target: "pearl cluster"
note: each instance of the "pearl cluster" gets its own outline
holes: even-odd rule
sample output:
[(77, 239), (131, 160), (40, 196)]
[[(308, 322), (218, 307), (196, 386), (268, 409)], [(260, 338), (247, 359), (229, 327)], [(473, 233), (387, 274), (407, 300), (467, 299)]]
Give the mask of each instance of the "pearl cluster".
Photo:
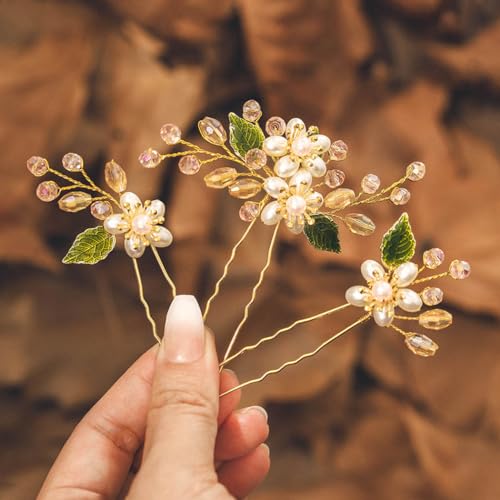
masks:
[(155, 247), (168, 247), (172, 242), (173, 238), (171, 232), (161, 225), (164, 221), (165, 207), (164, 203), (159, 200), (147, 201), (143, 204), (137, 195), (131, 192), (124, 192), (120, 198), (120, 205), (123, 211), (122, 213), (114, 214), (107, 217), (104, 221), (104, 229), (112, 235), (125, 234), (125, 242), (124, 246), (127, 254), (133, 258), (138, 258), (142, 256), (147, 246), (151, 245)]

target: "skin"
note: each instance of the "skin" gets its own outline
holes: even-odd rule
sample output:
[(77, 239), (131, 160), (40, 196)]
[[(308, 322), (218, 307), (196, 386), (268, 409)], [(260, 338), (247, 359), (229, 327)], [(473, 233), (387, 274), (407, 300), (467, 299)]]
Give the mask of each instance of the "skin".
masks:
[(270, 467), (269, 448), (264, 444), (269, 432), (265, 411), (259, 407), (251, 407), (237, 410), (241, 392), (236, 391), (219, 400), (220, 393), (237, 385), (238, 381), (233, 371), (223, 370), (219, 377), (218, 362), (212, 336), (207, 332), (203, 356), (194, 362), (177, 364), (166, 361), (161, 348), (154, 347), (139, 358), (79, 423), (61, 451), (46, 479), (38, 496), (38, 500), (79, 499), (96, 500), (118, 498), (164, 500), (184, 498), (188, 499), (219, 500), (246, 497), (265, 477)]

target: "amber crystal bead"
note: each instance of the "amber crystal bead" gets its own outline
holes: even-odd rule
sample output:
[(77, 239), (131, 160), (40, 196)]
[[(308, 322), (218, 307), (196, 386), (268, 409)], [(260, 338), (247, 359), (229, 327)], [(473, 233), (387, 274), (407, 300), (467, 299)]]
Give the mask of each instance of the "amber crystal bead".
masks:
[(105, 181), (110, 188), (117, 193), (121, 193), (125, 191), (127, 187), (127, 177), (125, 172), (120, 165), (113, 160), (107, 162), (104, 169)]
[(90, 194), (85, 192), (78, 191), (74, 191), (65, 195), (59, 199), (58, 204), (60, 209), (67, 212), (77, 212), (82, 210), (88, 207), (92, 203), (92, 198)]
[(356, 195), (354, 191), (350, 189), (344, 188), (339, 188), (327, 194), (324, 201), (325, 206), (332, 209), (342, 209), (350, 205), (354, 200)]
[(425, 335), (416, 333), (413, 333), (406, 336), (405, 341), (407, 346), (414, 354), (425, 357), (433, 356), (437, 351), (439, 347), (434, 341)]
[(362, 236), (366, 236), (370, 235), (375, 231), (376, 227), (373, 221), (367, 216), (363, 214), (353, 213), (352, 214), (348, 214), (344, 217), (344, 221), (347, 226), (352, 233), (357, 234)]
[(211, 188), (220, 189), (225, 188), (232, 184), (237, 177), (237, 173), (236, 169), (229, 167), (222, 167), (214, 170), (205, 176), (204, 179), (206, 186)]
[(217, 119), (207, 116), (198, 122), (198, 128), (202, 137), (208, 142), (214, 145), (221, 146), (227, 141), (227, 133), (223, 126)]
[(243, 178), (236, 181), (228, 188), (229, 194), (233, 197), (240, 199), (247, 199), (251, 198), (260, 192), (262, 188), (262, 183), (254, 179), (248, 178)]
[(436, 330), (440, 330), (444, 329), (448, 327), (452, 324), (453, 320), (452, 314), (445, 310), (441, 309), (433, 309), (425, 312), (420, 315), (418, 320), (420, 325), (427, 329)]

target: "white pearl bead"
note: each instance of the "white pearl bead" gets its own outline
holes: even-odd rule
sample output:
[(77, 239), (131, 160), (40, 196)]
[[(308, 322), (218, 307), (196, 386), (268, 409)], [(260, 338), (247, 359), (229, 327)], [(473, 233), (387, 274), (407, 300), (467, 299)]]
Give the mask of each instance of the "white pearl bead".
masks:
[(308, 190), (312, 183), (312, 175), (308, 170), (304, 169), (299, 169), (299, 171), (291, 178), (289, 183), (290, 187), (295, 187), (299, 192), (304, 192)]
[(392, 286), (386, 281), (380, 280), (382, 281), (377, 281), (373, 284), (372, 289), (372, 295), (374, 299), (378, 302), (383, 302), (388, 300), (392, 298), (393, 292)]
[(265, 180), (264, 185), (264, 189), (268, 194), (274, 198), (278, 198), (281, 193), (288, 191), (288, 184), (282, 178), (278, 177), (270, 177)]
[(331, 143), (331, 141), (327, 136), (320, 134), (311, 137), (311, 141), (313, 142), (313, 151), (319, 154), (325, 153), (325, 152), (329, 150)]
[(261, 219), (264, 224), (269, 225), (273, 225), (277, 223), (281, 219), (281, 215), (279, 214), (279, 210), (280, 206), (278, 202), (274, 201), (267, 204), (263, 209), (261, 213)]
[(300, 135), (304, 135), (305, 133), (305, 125), (303, 121), (299, 118), (291, 118), (293, 119), (289, 120), (286, 126), (286, 136), (290, 138), (291, 137), (297, 137)]
[(362, 286), (353, 286), (346, 290), (345, 297), (347, 302), (352, 305), (358, 307), (364, 307), (369, 301), (370, 290), (366, 287)]
[(129, 223), (123, 214), (113, 214), (106, 218), (103, 224), (104, 227), (107, 232), (114, 235), (118, 234), (122, 234), (130, 229)]
[(361, 273), (364, 278), (368, 281), (376, 280), (383, 278), (385, 273), (383, 267), (377, 262), (373, 260), (367, 260), (362, 263), (361, 268)]
[(323, 204), (324, 200), (322, 195), (321, 194), (317, 192), (312, 192), (306, 199), (307, 204), (310, 208), (315, 209), (316, 209), (320, 208)]
[(391, 303), (380, 307), (375, 307), (373, 310), (373, 317), (377, 325), (382, 326), (380, 327), (385, 327), (389, 326), (392, 322), (394, 318), (394, 308)]
[(262, 148), (269, 156), (280, 157), (286, 154), (288, 150), (288, 142), (286, 138), (281, 136), (270, 136), (265, 139), (263, 143)]
[(170, 245), (173, 241), (173, 237), (170, 231), (166, 228), (162, 226), (156, 226), (150, 234), (148, 238), (153, 246), (162, 248)]
[(400, 289), (398, 293), (398, 297), (397, 304), (400, 308), (408, 312), (415, 312), (419, 311), (422, 307), (423, 303), (421, 298), (418, 293), (412, 290), (408, 289)]
[(125, 239), (124, 247), (128, 255), (132, 258), (138, 258), (142, 256), (145, 250), (145, 245), (141, 237), (138, 235), (133, 234), (129, 239)]
[(299, 157), (303, 157), (308, 155), (311, 153), (313, 145), (310, 139), (306, 136), (300, 136), (293, 141), (291, 148), (292, 152)]
[(151, 232), (153, 226), (152, 225), (151, 217), (145, 213), (141, 214), (137, 214), (132, 220), (131, 227), (132, 231), (136, 233), (141, 235), (145, 235)]
[(156, 217), (163, 217), (165, 213), (165, 205), (162, 201), (158, 200), (153, 200), (147, 208), (146, 211), (149, 215)]
[(416, 278), (418, 274), (418, 266), (414, 263), (410, 262), (406, 262), (397, 267), (394, 272), (393, 277), (397, 286), (399, 287), (403, 287), (407, 286), (413, 282)]
[(290, 156), (284, 156), (277, 161), (274, 167), (274, 170), (278, 176), (283, 177), (289, 177), (295, 174), (299, 168), (299, 164), (293, 161)]
[(323, 159), (318, 156), (313, 159), (309, 160), (308, 159), (307, 166), (308, 170), (311, 172), (312, 176), (317, 178), (319, 177), (323, 177), (326, 173), (327, 168), (325, 163)]
[(142, 206), (141, 199), (134, 193), (130, 192), (126, 192), (121, 195), (120, 200), (120, 205), (124, 211), (129, 213), (134, 212), (138, 208)]
[(294, 216), (300, 216), (305, 212), (306, 208), (306, 201), (302, 196), (294, 195), (289, 197), (286, 203), (286, 206), (288, 214)]

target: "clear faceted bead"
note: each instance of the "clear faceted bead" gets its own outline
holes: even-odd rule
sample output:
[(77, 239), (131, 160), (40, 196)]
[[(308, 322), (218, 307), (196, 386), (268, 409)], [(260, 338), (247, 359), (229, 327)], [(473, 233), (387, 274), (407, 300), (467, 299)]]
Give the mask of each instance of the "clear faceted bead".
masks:
[(348, 152), (348, 147), (345, 142), (341, 140), (337, 140), (332, 143), (329, 149), (329, 159), (336, 161), (340, 161), (344, 160), (347, 156)]
[(162, 139), (166, 144), (173, 145), (177, 144), (181, 139), (181, 131), (178, 126), (174, 124), (169, 123), (163, 125), (160, 130), (160, 135)]
[(42, 182), (37, 186), (36, 191), (36, 196), (42, 201), (46, 202), (50, 202), (54, 200), (59, 196), (60, 192), (60, 188), (58, 184), (51, 180)]
[(392, 191), (390, 195), (390, 200), (396, 205), (403, 205), (407, 203), (410, 199), (411, 195), (410, 192), (405, 188), (397, 187), (392, 190)]
[(327, 207), (333, 209), (341, 209), (346, 207), (354, 201), (355, 197), (355, 193), (353, 190), (344, 188), (339, 188), (327, 194), (324, 201)]
[(333, 169), (326, 172), (324, 180), (326, 185), (331, 188), (335, 188), (340, 186), (344, 183), (345, 179), (345, 173), (341, 170), (337, 169)]
[(438, 344), (428, 337), (422, 334), (414, 333), (415, 334), (410, 334), (405, 338), (405, 342), (407, 346), (414, 354), (425, 357), (433, 356), (439, 348)]
[(179, 169), (183, 174), (188, 175), (193, 175), (197, 173), (201, 168), (201, 164), (197, 157), (193, 155), (189, 155), (182, 157), (179, 161), (178, 165)]
[(107, 162), (104, 170), (105, 180), (108, 186), (115, 192), (120, 193), (125, 191), (127, 187), (127, 177), (125, 172), (120, 165), (113, 160)]
[(95, 201), (90, 207), (90, 211), (92, 216), (99, 220), (104, 220), (113, 213), (112, 207), (109, 201), (103, 201)]
[(243, 178), (235, 182), (228, 188), (229, 194), (233, 197), (240, 199), (247, 199), (251, 198), (260, 192), (262, 188), (262, 184), (258, 181), (254, 179), (247, 178)]
[(367, 216), (363, 214), (352, 213), (345, 216), (344, 221), (347, 226), (352, 233), (364, 236), (371, 235), (375, 231), (376, 227), (373, 221)]
[(453, 317), (452, 314), (445, 310), (441, 309), (433, 309), (422, 313), (419, 317), (419, 324), (426, 329), (437, 330), (445, 329), (451, 325), (453, 321)]
[(368, 174), (364, 176), (361, 182), (362, 191), (367, 194), (372, 194), (376, 193), (379, 188), (381, 183), (380, 179), (377, 175), (373, 174)]
[(423, 254), (423, 262), (425, 266), (430, 269), (435, 269), (441, 265), (444, 261), (445, 257), (444, 251), (439, 248), (431, 248), (433, 249), (426, 250)]
[(58, 204), (60, 209), (67, 212), (77, 212), (82, 210), (88, 207), (92, 203), (92, 198), (90, 194), (85, 192), (78, 191), (74, 191), (65, 195), (59, 199)]
[(471, 272), (471, 268), (470, 264), (466, 261), (460, 260), (453, 260), (450, 264), (449, 270), (450, 276), (454, 279), (459, 279), (457, 280), (465, 279), (469, 276)]
[(62, 164), (65, 169), (71, 172), (78, 172), (82, 170), (84, 165), (83, 158), (79, 155), (71, 152), (64, 155), (62, 159)]
[(415, 161), (407, 166), (406, 174), (409, 180), (414, 181), (418, 181), (424, 178), (426, 171), (426, 167), (424, 163), (419, 161)]
[(254, 170), (257, 170), (262, 168), (266, 165), (267, 161), (267, 156), (263, 150), (255, 148), (248, 151), (245, 156), (245, 162), (248, 167)]
[(266, 121), (265, 129), (268, 135), (283, 135), (286, 130), (286, 123), (283, 118), (277, 116), (273, 116)]
[(261, 105), (255, 100), (247, 100), (243, 105), (243, 118), (251, 122), (255, 122), (259, 120), (262, 115)]
[(206, 117), (198, 122), (198, 128), (201, 135), (206, 141), (214, 145), (221, 146), (227, 141), (227, 133), (223, 126), (217, 119), (210, 117)]
[(27, 161), (27, 167), (31, 174), (37, 177), (41, 177), (47, 173), (49, 169), (49, 165), (46, 159), (39, 156), (31, 156)]
[(260, 210), (260, 204), (256, 202), (251, 201), (247, 201), (240, 207), (239, 214), (240, 219), (246, 222), (250, 222), (257, 218), (259, 214)]
[(237, 177), (237, 172), (235, 168), (229, 167), (222, 167), (212, 171), (204, 177), (204, 179), (206, 186), (211, 188), (220, 189), (227, 187), (232, 184)]
[(149, 148), (144, 151), (139, 155), (138, 159), (141, 165), (146, 168), (154, 168), (158, 166), (161, 162), (162, 158), (160, 153), (156, 149)]
[(421, 294), (422, 299), (425, 304), (429, 306), (433, 306), (437, 305), (442, 302), (443, 298), (443, 292), (440, 288), (434, 287), (426, 287)]

